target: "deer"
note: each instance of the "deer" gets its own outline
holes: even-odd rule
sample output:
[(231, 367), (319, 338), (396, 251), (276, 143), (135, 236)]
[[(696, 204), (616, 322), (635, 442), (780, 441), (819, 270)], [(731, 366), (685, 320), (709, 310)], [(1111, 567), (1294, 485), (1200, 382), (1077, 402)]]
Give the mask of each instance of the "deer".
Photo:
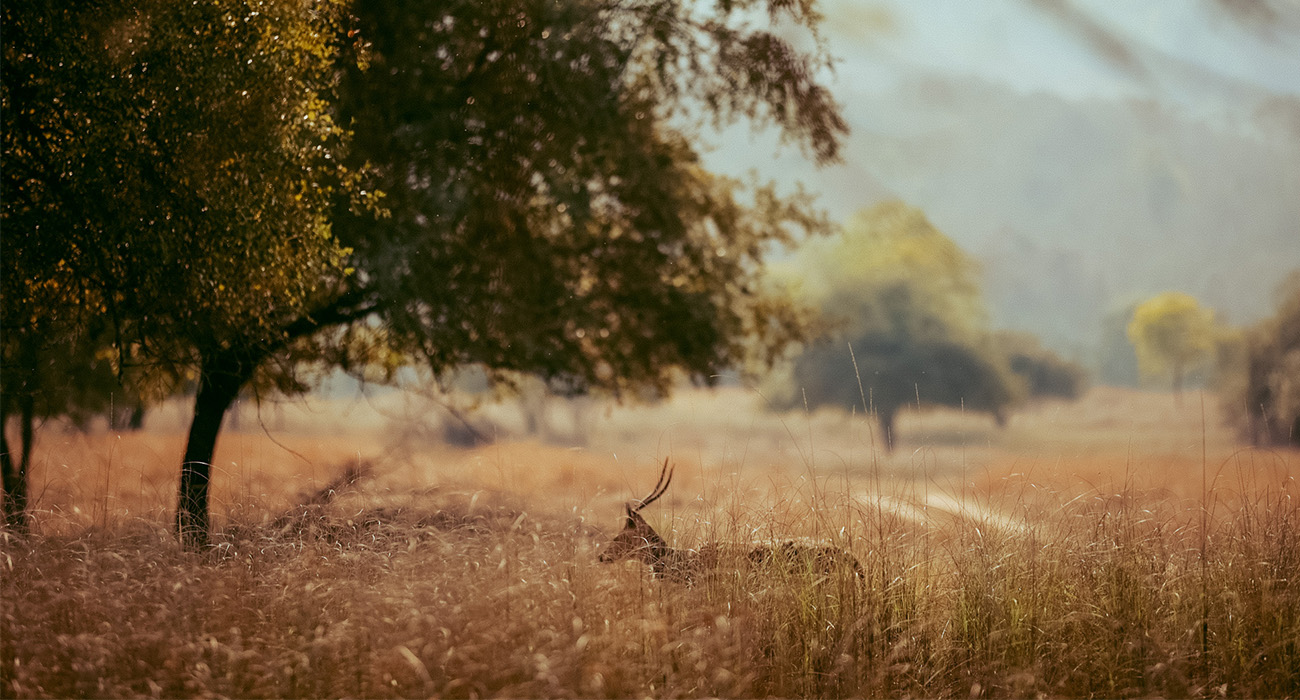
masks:
[(608, 563), (636, 559), (650, 566), (653, 577), (691, 585), (703, 574), (732, 565), (737, 569), (763, 570), (769, 572), (780, 570), (790, 574), (812, 574), (826, 579), (836, 571), (850, 570), (855, 581), (864, 581), (862, 566), (851, 553), (832, 545), (788, 541), (772, 544), (709, 543), (697, 550), (672, 548), (641, 515), (641, 511), (665, 494), (671, 482), (676, 467), (666, 459), (655, 487), (645, 498), (625, 504), (626, 518), (622, 529), (599, 555), (599, 562)]

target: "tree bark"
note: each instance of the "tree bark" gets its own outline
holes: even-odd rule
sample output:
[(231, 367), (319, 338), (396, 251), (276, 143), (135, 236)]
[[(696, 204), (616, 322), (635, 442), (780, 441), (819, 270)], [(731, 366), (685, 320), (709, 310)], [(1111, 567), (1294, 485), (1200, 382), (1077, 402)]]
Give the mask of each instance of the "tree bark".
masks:
[(0, 470), (2, 476), (4, 503), (4, 519), (7, 527), (17, 533), (24, 534), (28, 531), (27, 507), (28, 503), (28, 469), (30, 462), (31, 444), (33, 439), (34, 399), (29, 393), (20, 400), (20, 447), (21, 453), (16, 463), (10, 450), (7, 432), (8, 424), (8, 414), (0, 411)]
[(132, 407), (126, 428), (131, 431), (139, 431), (143, 429), (144, 421), (147, 408), (142, 400), (137, 400)]
[(885, 447), (887, 453), (893, 451), (895, 439), (894, 436), (896, 408), (884, 408), (877, 406), (877, 417), (880, 425)]
[(16, 463), (8, 441), (8, 404), (3, 404), (5, 408), (0, 410), (0, 482), (2, 482), (4, 499), (3, 512), (6, 525), (17, 533), (27, 533), (30, 524), (27, 511), (29, 498), (28, 474), (34, 439), (34, 428), (36, 397), (39, 390), (38, 356), (39, 350), (33, 339), (29, 336), (20, 340), (21, 347), (17, 361), (22, 370), (22, 380), (13, 383), (19, 385), (6, 387), (18, 394), (17, 406), (19, 413), (19, 455)]
[(242, 387), (251, 376), (257, 364), (231, 355), (219, 355), (211, 359), (205, 358), (201, 366), (199, 386), (195, 401), (195, 408), (182, 465), (176, 519), (177, 533), (184, 547), (191, 549), (201, 549), (208, 544), (210, 532), (209, 493), (212, 461), (224, 416)]
[(225, 415), (261, 363), (293, 339), (309, 336), (324, 328), (357, 321), (373, 313), (380, 307), (376, 303), (367, 303), (365, 290), (352, 290), (313, 314), (303, 316), (286, 326), (280, 339), (276, 342), (240, 350), (221, 350), (203, 354), (200, 366), (200, 377), (194, 412), (182, 465), (176, 519), (177, 533), (184, 547), (200, 550), (208, 544), (210, 532), (209, 487), (216, 444)]
[(1172, 384), (1176, 407), (1181, 408), (1181, 399), (1183, 390), (1184, 378), (1184, 367), (1182, 362), (1175, 362), (1172, 367), (1172, 371), (1173, 379)]

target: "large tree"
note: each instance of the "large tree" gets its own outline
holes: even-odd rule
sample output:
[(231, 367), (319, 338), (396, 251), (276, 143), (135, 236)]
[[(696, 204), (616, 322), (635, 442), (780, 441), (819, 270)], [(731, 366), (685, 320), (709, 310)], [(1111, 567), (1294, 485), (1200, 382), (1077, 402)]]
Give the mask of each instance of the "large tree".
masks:
[(699, 165), (690, 129), (701, 116), (722, 121), (744, 115), (775, 122), (825, 161), (834, 157), (844, 127), (835, 105), (816, 79), (823, 58), (802, 54), (775, 34), (748, 28), (744, 22), (760, 12), (809, 26), (817, 19), (807, 4), (726, 2), (707, 10), (693, 2), (584, 0), (503, 2), (401, 0), (358, 7), (359, 31), (370, 43), (369, 68), (349, 71), (343, 85), (342, 113), (355, 132), (352, 160), (375, 168), (389, 218), (341, 217), (339, 230), (357, 269), (347, 301), (373, 306), (387, 342), (421, 358), (436, 372), (474, 362), (493, 372), (518, 371), (619, 392), (647, 386), (663, 392), (680, 370), (704, 379), (741, 359), (745, 338), (779, 346), (792, 327), (783, 306), (755, 293), (762, 257), (772, 242), (786, 240), (793, 227), (817, 227), (801, 201), (785, 202), (763, 187), (742, 195), (740, 183), (710, 174)]
[[(53, 387), (38, 385), (53, 346), (81, 342), (107, 319), (118, 359), (179, 376), (188, 366), (200, 370), (195, 416), (186, 451), (178, 524), (182, 532), (206, 532), (208, 471), (221, 415), (266, 356), (286, 346), (300, 327), (320, 323), (307, 314), (323, 298), (332, 298), (344, 271), (344, 252), (330, 232), (329, 215), (348, 179), (338, 164), (344, 133), (331, 118), (330, 98), (337, 71), (338, 5), (218, 0), (190, 3), (108, 0), (78, 4), (4, 3), (3, 105), (4, 343), (6, 373), (3, 406), (19, 405), (27, 427), (30, 402), (50, 397)], [(23, 427), (25, 455), (30, 430)]]
[[(129, 306), (114, 299), (114, 312), (135, 323), (146, 356), (199, 367), (199, 393), (182, 471), (177, 524), (188, 545), (206, 541), (209, 468), (222, 417), (239, 391), (259, 375), (293, 389), (301, 359), (350, 367), (414, 356), (434, 374), (474, 363), (491, 373), (530, 372), (574, 390), (665, 391), (681, 375), (704, 381), (755, 355), (768, 359), (805, 329), (789, 300), (762, 293), (761, 262), (773, 243), (821, 226), (802, 194), (789, 199), (706, 172), (697, 160), (696, 130), (745, 116), (777, 127), (823, 162), (834, 158), (845, 127), (836, 105), (818, 81), (827, 64), (814, 31), (817, 17), (810, 3), (730, 2), (707, 8), (688, 2), (575, 0), (508, 2), (457, 2), (358, 3), (348, 26), (333, 34), (275, 31), (258, 9), (190, 22), (199, 36), (259, 26), (242, 46), (257, 67), (279, 60), (301, 101), (281, 103), (284, 124), (315, 132), (317, 147), (298, 156), (299, 132), (277, 132), (280, 122), (254, 122), (254, 138), (272, 133), (277, 144), (207, 137), (196, 155), (178, 148), (189, 139), (126, 141), (121, 151), (143, 163), (204, 162), (207, 179), (171, 177), (137, 199), (167, 199), (169, 208), (162, 261), (193, 265), (177, 280), (162, 274), (125, 279), (115, 289), (144, 292)], [(168, 35), (148, 13), (120, 25), (135, 72), (183, 92), (183, 99), (151, 91), (140, 98), (160, 119), (142, 132), (225, 134), (225, 119), (242, 119), (219, 111), (195, 123), (166, 118), (239, 103), (245, 92), (258, 98), (282, 94), (242, 73), (245, 54), (204, 64), (201, 50), (165, 52), (166, 60), (142, 60), (137, 52)], [(191, 189), (215, 186), (220, 194), (252, 186), (256, 196), (247, 206), (231, 200), (220, 236), (208, 233)], [(287, 192), (259, 180), (259, 166), (277, 175), (287, 166), (300, 186)], [(219, 94), (199, 93), (205, 67), (232, 84)], [(772, 21), (788, 33), (803, 28), (811, 52), (762, 27)], [(338, 170), (343, 136), (337, 122), (356, 134), (345, 170)], [(366, 193), (383, 192), (381, 216), (355, 188), (364, 174)], [(226, 154), (235, 165), (212, 168), (207, 153)], [(231, 252), (236, 271), (206, 269)], [(326, 102), (335, 74), (341, 77), (338, 103)], [(335, 202), (329, 218), (322, 216), (321, 196)], [(271, 259), (256, 244), (271, 233)], [(282, 19), (300, 5), (276, 5)], [(297, 219), (276, 205), (299, 206)], [(319, 70), (325, 58), (338, 72)], [(83, 187), (109, 192), (104, 182)]]

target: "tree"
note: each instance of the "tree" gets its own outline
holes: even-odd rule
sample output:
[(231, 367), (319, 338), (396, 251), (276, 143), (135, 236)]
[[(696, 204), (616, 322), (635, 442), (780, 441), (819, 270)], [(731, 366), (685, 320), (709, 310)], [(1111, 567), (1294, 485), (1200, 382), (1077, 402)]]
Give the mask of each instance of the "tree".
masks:
[(1007, 358), (1009, 369), (1020, 378), (1029, 397), (1052, 397), (1066, 399), (1079, 398), (1086, 386), (1086, 371), (1077, 364), (1066, 360), (1043, 346), (1039, 338), (1029, 333), (1005, 331), (999, 331), (994, 334), (994, 341), (1000, 353)]
[(356, 132), (352, 160), (376, 166), (389, 219), (342, 217), (338, 231), (354, 253), (356, 295), (376, 301), (377, 315), (390, 344), (420, 359), (435, 372), (474, 362), (497, 374), (514, 371), (621, 394), (647, 386), (662, 394), (683, 371), (704, 380), (740, 358), (742, 339), (757, 338), (760, 346), (781, 345), (791, 328), (788, 304), (755, 293), (763, 254), (772, 243), (787, 241), (792, 228), (815, 229), (822, 225), (808, 213), (806, 197), (784, 202), (767, 187), (742, 196), (741, 183), (704, 172), (682, 123), (691, 108), (720, 121), (742, 115), (771, 119), (824, 160), (834, 158), (843, 125), (836, 107), (814, 78), (817, 63), (771, 33), (746, 29), (742, 21), (758, 7), (802, 25), (816, 21), (808, 8), (780, 3), (722, 3), (710, 14), (692, 3), (569, 1), (431, 3), (411, 0), (358, 8), (360, 32), (370, 41), (370, 70), (349, 72), (343, 83), (342, 113)]
[(1170, 375), (1175, 394), (1180, 396), (1187, 372), (1196, 365), (1209, 359), (1215, 347), (1215, 323), (1212, 311), (1202, 308), (1195, 298), (1180, 292), (1166, 292), (1139, 304), (1135, 309), (1128, 327), (1128, 335), (1135, 348), (1141, 370), (1148, 376)]
[(880, 333), (865, 333), (841, 345), (823, 342), (806, 349), (796, 361), (793, 378), (808, 406), (835, 405), (848, 409), (864, 407), (876, 417), (886, 449), (892, 450), (897, 440), (895, 421), (899, 411), (908, 406), (943, 405), (992, 414), (999, 426), (1005, 423), (1007, 410), (1017, 397), (1015, 383), (1001, 359), (986, 349), (941, 339), (921, 339)]
[[(177, 524), (188, 545), (206, 541), (209, 466), (224, 413), (240, 390), (261, 378), (283, 389), (301, 388), (303, 362), (354, 369), (416, 357), (435, 375), (471, 364), (494, 376), (527, 372), (575, 390), (664, 393), (681, 375), (703, 381), (749, 358), (771, 358), (806, 330), (800, 311), (791, 301), (761, 292), (762, 261), (771, 247), (824, 225), (804, 194), (781, 198), (770, 189), (715, 176), (701, 169), (692, 140), (696, 124), (745, 118), (776, 125), (823, 161), (835, 159), (845, 123), (817, 75), (828, 63), (813, 32), (811, 53), (750, 24), (764, 13), (786, 31), (817, 24), (812, 4), (729, 2), (707, 9), (681, 2), (530, 1), (513, 3), (468, 1), (357, 3), (353, 23), (330, 33), (318, 26), (269, 27), (263, 12), (229, 13), (236, 32), (257, 25), (235, 53), (281, 75), (278, 84), (222, 84), (223, 94), (145, 95), (185, 117), (243, 92), (265, 98), (300, 131), (284, 133), (279, 122), (253, 123), (252, 138), (277, 135), (277, 145), (214, 138), (212, 151), (240, 160), (259, 153), (269, 174), (292, 172), (298, 186), (287, 193), (252, 170), (215, 168), (217, 186), (256, 183), (256, 200), (229, 209), (236, 216), (215, 240), (231, 243), (162, 257), (206, 264), (228, 254), (253, 284), (203, 273), (167, 287), (162, 276), (131, 280), (117, 288), (148, 290), (129, 310), (116, 296), (114, 310), (132, 323), (150, 357), (199, 368), (199, 388), (183, 465)], [(141, 63), (168, 88), (207, 85), (188, 72), (166, 73), (183, 58), (208, 54), (193, 47), (172, 60)], [(188, 225), (198, 218), (185, 195), (191, 182), (172, 179), (149, 196), (173, 201)], [(222, 34), (221, 17), (176, 22)], [(224, 133), (224, 124), (181, 122), (177, 129)], [(382, 216), (357, 189), (384, 192)], [(126, 152), (147, 162), (172, 149), (132, 150)], [(336, 124), (345, 124), (355, 136), (343, 169), (345, 133)], [(296, 4), (284, 3), (275, 20), (294, 20)], [(208, 236), (177, 233), (181, 242), (194, 246)], [(262, 283), (254, 273), (268, 269), (284, 275)], [(281, 100), (285, 75), (298, 101)], [(160, 323), (155, 316), (193, 319), (188, 325)], [(295, 218), (271, 205), (298, 203)], [(302, 54), (262, 41), (275, 36)], [(166, 33), (151, 24), (148, 44)], [(271, 234), (271, 251), (252, 245)], [(327, 102), (338, 75), (338, 102)], [(334, 201), (327, 218), (321, 198)]]
[[(149, 376), (120, 366), (112, 349), (110, 325), (92, 320), (81, 333), (51, 337), (21, 330), (6, 333), (0, 340), (0, 350), (4, 359), (0, 369), (0, 446), (0, 468), (3, 472), (4, 520), (13, 531), (27, 531), (27, 477), (37, 422), (55, 418), (66, 418), (82, 430), (97, 416), (106, 416), (112, 428), (139, 429), (147, 405), (173, 393), (177, 383), (176, 377)], [(18, 424), (18, 449), (11, 451), (8, 430), (10, 417), (16, 417)]]
[(827, 245), (809, 246), (800, 267), (809, 271), (802, 283), (826, 314), (839, 318), (839, 329), (822, 342), (805, 348), (793, 361), (793, 390), (786, 405), (835, 405), (872, 411), (876, 414), (887, 450), (895, 443), (894, 421), (898, 411), (908, 405), (938, 404), (992, 413), (1000, 425), (1022, 389), (985, 327), (985, 316), (979, 291), (977, 265), (918, 210), (893, 201), (858, 215), (845, 227), (842, 238)]
[(1300, 271), (1292, 273), (1280, 288), (1278, 308), (1275, 316), (1259, 323), (1245, 332), (1244, 362), (1232, 365), (1234, 372), (1224, 393), (1223, 401), (1228, 414), (1241, 428), (1250, 441), (1257, 445), (1283, 445), (1300, 446)]
[(330, 117), (328, 99), (336, 75), (338, 6), (265, 1), (253, 7), (237, 0), (190, 3), (107, 1), (65, 6), (21, 2), (5, 3), (3, 215), (6, 265), (4, 291), (5, 364), (26, 370), (24, 383), (6, 381), (4, 389), (26, 405), (50, 390), (32, 383), (51, 346), (85, 337), (99, 320), (110, 319), (118, 358), (176, 374), (195, 367), (199, 375), (195, 412), (182, 472), (178, 527), (183, 534), (207, 532), (206, 486), (220, 417), (266, 356), (289, 345), (294, 329), (319, 322), (306, 314), (346, 276), (342, 250), (330, 232), (329, 216), (339, 197), (353, 201), (348, 175), (338, 164), (345, 135)]

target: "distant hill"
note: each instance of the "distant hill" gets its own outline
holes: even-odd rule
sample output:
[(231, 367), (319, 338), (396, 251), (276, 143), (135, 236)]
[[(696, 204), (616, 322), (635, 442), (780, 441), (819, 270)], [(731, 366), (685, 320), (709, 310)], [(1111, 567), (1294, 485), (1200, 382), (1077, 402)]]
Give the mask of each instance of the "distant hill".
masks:
[(1147, 100), (1071, 100), (1043, 92), (1023, 93), (981, 79), (924, 74), (882, 91), (842, 93), (854, 130), (844, 165), (819, 171), (802, 164), (791, 154), (764, 161), (776, 147), (759, 136), (729, 134), (711, 160), (732, 169), (752, 167), (805, 183), (837, 219), (885, 197), (897, 197), (924, 210), (942, 231), (986, 263), (986, 292), (995, 325), (1035, 332), (1054, 348), (1078, 359), (1090, 360), (1099, 338), (1102, 316), (1136, 298), (1171, 288), (1193, 294), (1234, 323), (1260, 318), (1272, 308), (1272, 290), (1287, 272), (1300, 264), (1300, 105), (1236, 84), (1246, 119), (1230, 122)]

